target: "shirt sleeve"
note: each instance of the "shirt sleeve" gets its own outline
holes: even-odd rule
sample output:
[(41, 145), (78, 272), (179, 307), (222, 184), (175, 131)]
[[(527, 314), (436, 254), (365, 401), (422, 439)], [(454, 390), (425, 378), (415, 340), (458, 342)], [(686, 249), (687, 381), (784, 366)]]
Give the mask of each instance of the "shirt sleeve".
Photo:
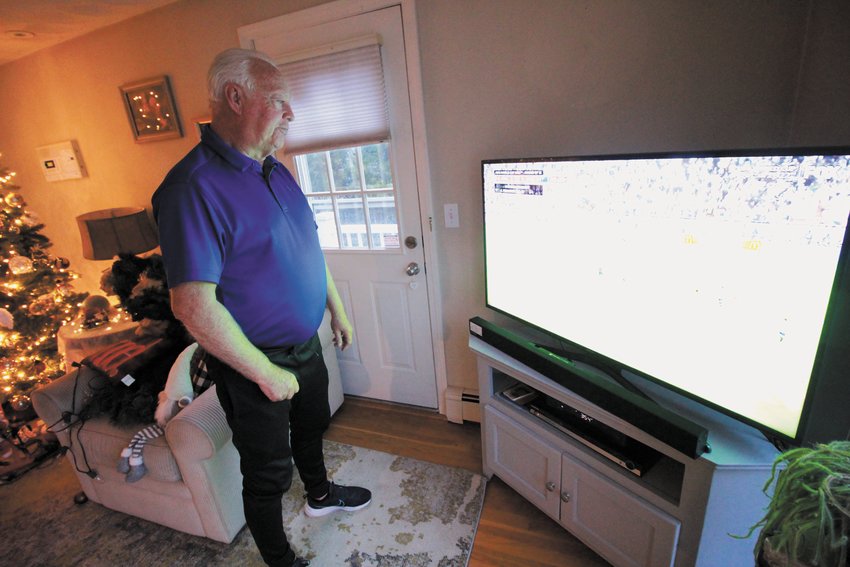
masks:
[(157, 191), (152, 201), (169, 288), (192, 280), (219, 284), (225, 257), (226, 244), (222, 222), (213, 205), (204, 196), (202, 188), (184, 183), (176, 183), (161, 186)]

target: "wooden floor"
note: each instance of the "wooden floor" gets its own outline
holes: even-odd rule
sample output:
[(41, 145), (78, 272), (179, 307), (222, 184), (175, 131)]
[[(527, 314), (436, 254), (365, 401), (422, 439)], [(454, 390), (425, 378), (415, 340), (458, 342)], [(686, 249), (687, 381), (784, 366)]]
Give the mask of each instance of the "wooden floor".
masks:
[[(438, 413), (409, 407), (355, 398), (346, 398), (345, 403), (334, 417), (326, 438), (332, 440), (482, 473), (480, 426), (474, 423), (454, 424)], [(495, 566), (504, 567), (609, 567), (606, 562), (494, 476), (488, 483), (484, 506), (469, 565), (473, 567)]]

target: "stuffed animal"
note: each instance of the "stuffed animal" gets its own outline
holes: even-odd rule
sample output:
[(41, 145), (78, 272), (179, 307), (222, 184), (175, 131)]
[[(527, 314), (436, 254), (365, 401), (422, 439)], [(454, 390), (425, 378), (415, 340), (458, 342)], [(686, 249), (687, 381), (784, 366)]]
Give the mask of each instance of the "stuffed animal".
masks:
[(198, 348), (198, 343), (193, 343), (180, 353), (174, 363), (170, 372), (164, 389), (159, 394), (158, 403), (155, 415), (156, 423), (161, 427), (165, 427), (166, 423), (178, 412), (192, 402), (195, 396), (191, 377), (192, 373), (191, 364), (193, 357)]
[(134, 435), (129, 445), (122, 450), (117, 469), (121, 473), (126, 474), (125, 481), (136, 482), (146, 474), (147, 470), (144, 464), (143, 450), (148, 441), (163, 435), (165, 426), (179, 411), (187, 406), (210, 385), (206, 377), (206, 366), (203, 360), (204, 352), (193, 342), (178, 355), (169, 372), (164, 389), (159, 394), (155, 416), (156, 424), (143, 428)]
[(159, 254), (153, 254), (144, 258), (128, 254), (121, 254), (113, 264), (111, 269), (103, 273), (100, 283), (101, 289), (109, 295), (117, 295), (121, 304), (134, 320), (139, 322), (138, 334), (145, 336), (157, 336), (180, 341), (187, 345), (190, 339), (184, 327), (176, 318), (171, 310), (165, 270), (162, 258)]

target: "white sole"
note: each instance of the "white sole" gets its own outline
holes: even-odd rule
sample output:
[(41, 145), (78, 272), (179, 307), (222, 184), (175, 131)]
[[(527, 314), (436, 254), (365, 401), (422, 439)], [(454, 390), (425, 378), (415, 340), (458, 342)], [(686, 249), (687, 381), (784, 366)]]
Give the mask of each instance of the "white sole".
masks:
[(363, 509), (371, 503), (371, 499), (364, 504), (354, 507), (331, 507), (316, 509), (312, 509), (309, 505), (305, 504), (304, 511), (307, 516), (312, 517), (322, 517), (338, 511), (353, 512)]

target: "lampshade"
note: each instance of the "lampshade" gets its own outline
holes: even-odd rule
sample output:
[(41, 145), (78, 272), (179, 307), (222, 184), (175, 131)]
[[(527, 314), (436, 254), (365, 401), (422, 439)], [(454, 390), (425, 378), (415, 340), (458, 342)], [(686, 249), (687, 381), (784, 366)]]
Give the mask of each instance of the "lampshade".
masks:
[(81, 236), (84, 258), (94, 260), (108, 260), (121, 253), (136, 254), (152, 250), (158, 245), (157, 236), (144, 208), (136, 207), (108, 209), (90, 212), (76, 217)]

